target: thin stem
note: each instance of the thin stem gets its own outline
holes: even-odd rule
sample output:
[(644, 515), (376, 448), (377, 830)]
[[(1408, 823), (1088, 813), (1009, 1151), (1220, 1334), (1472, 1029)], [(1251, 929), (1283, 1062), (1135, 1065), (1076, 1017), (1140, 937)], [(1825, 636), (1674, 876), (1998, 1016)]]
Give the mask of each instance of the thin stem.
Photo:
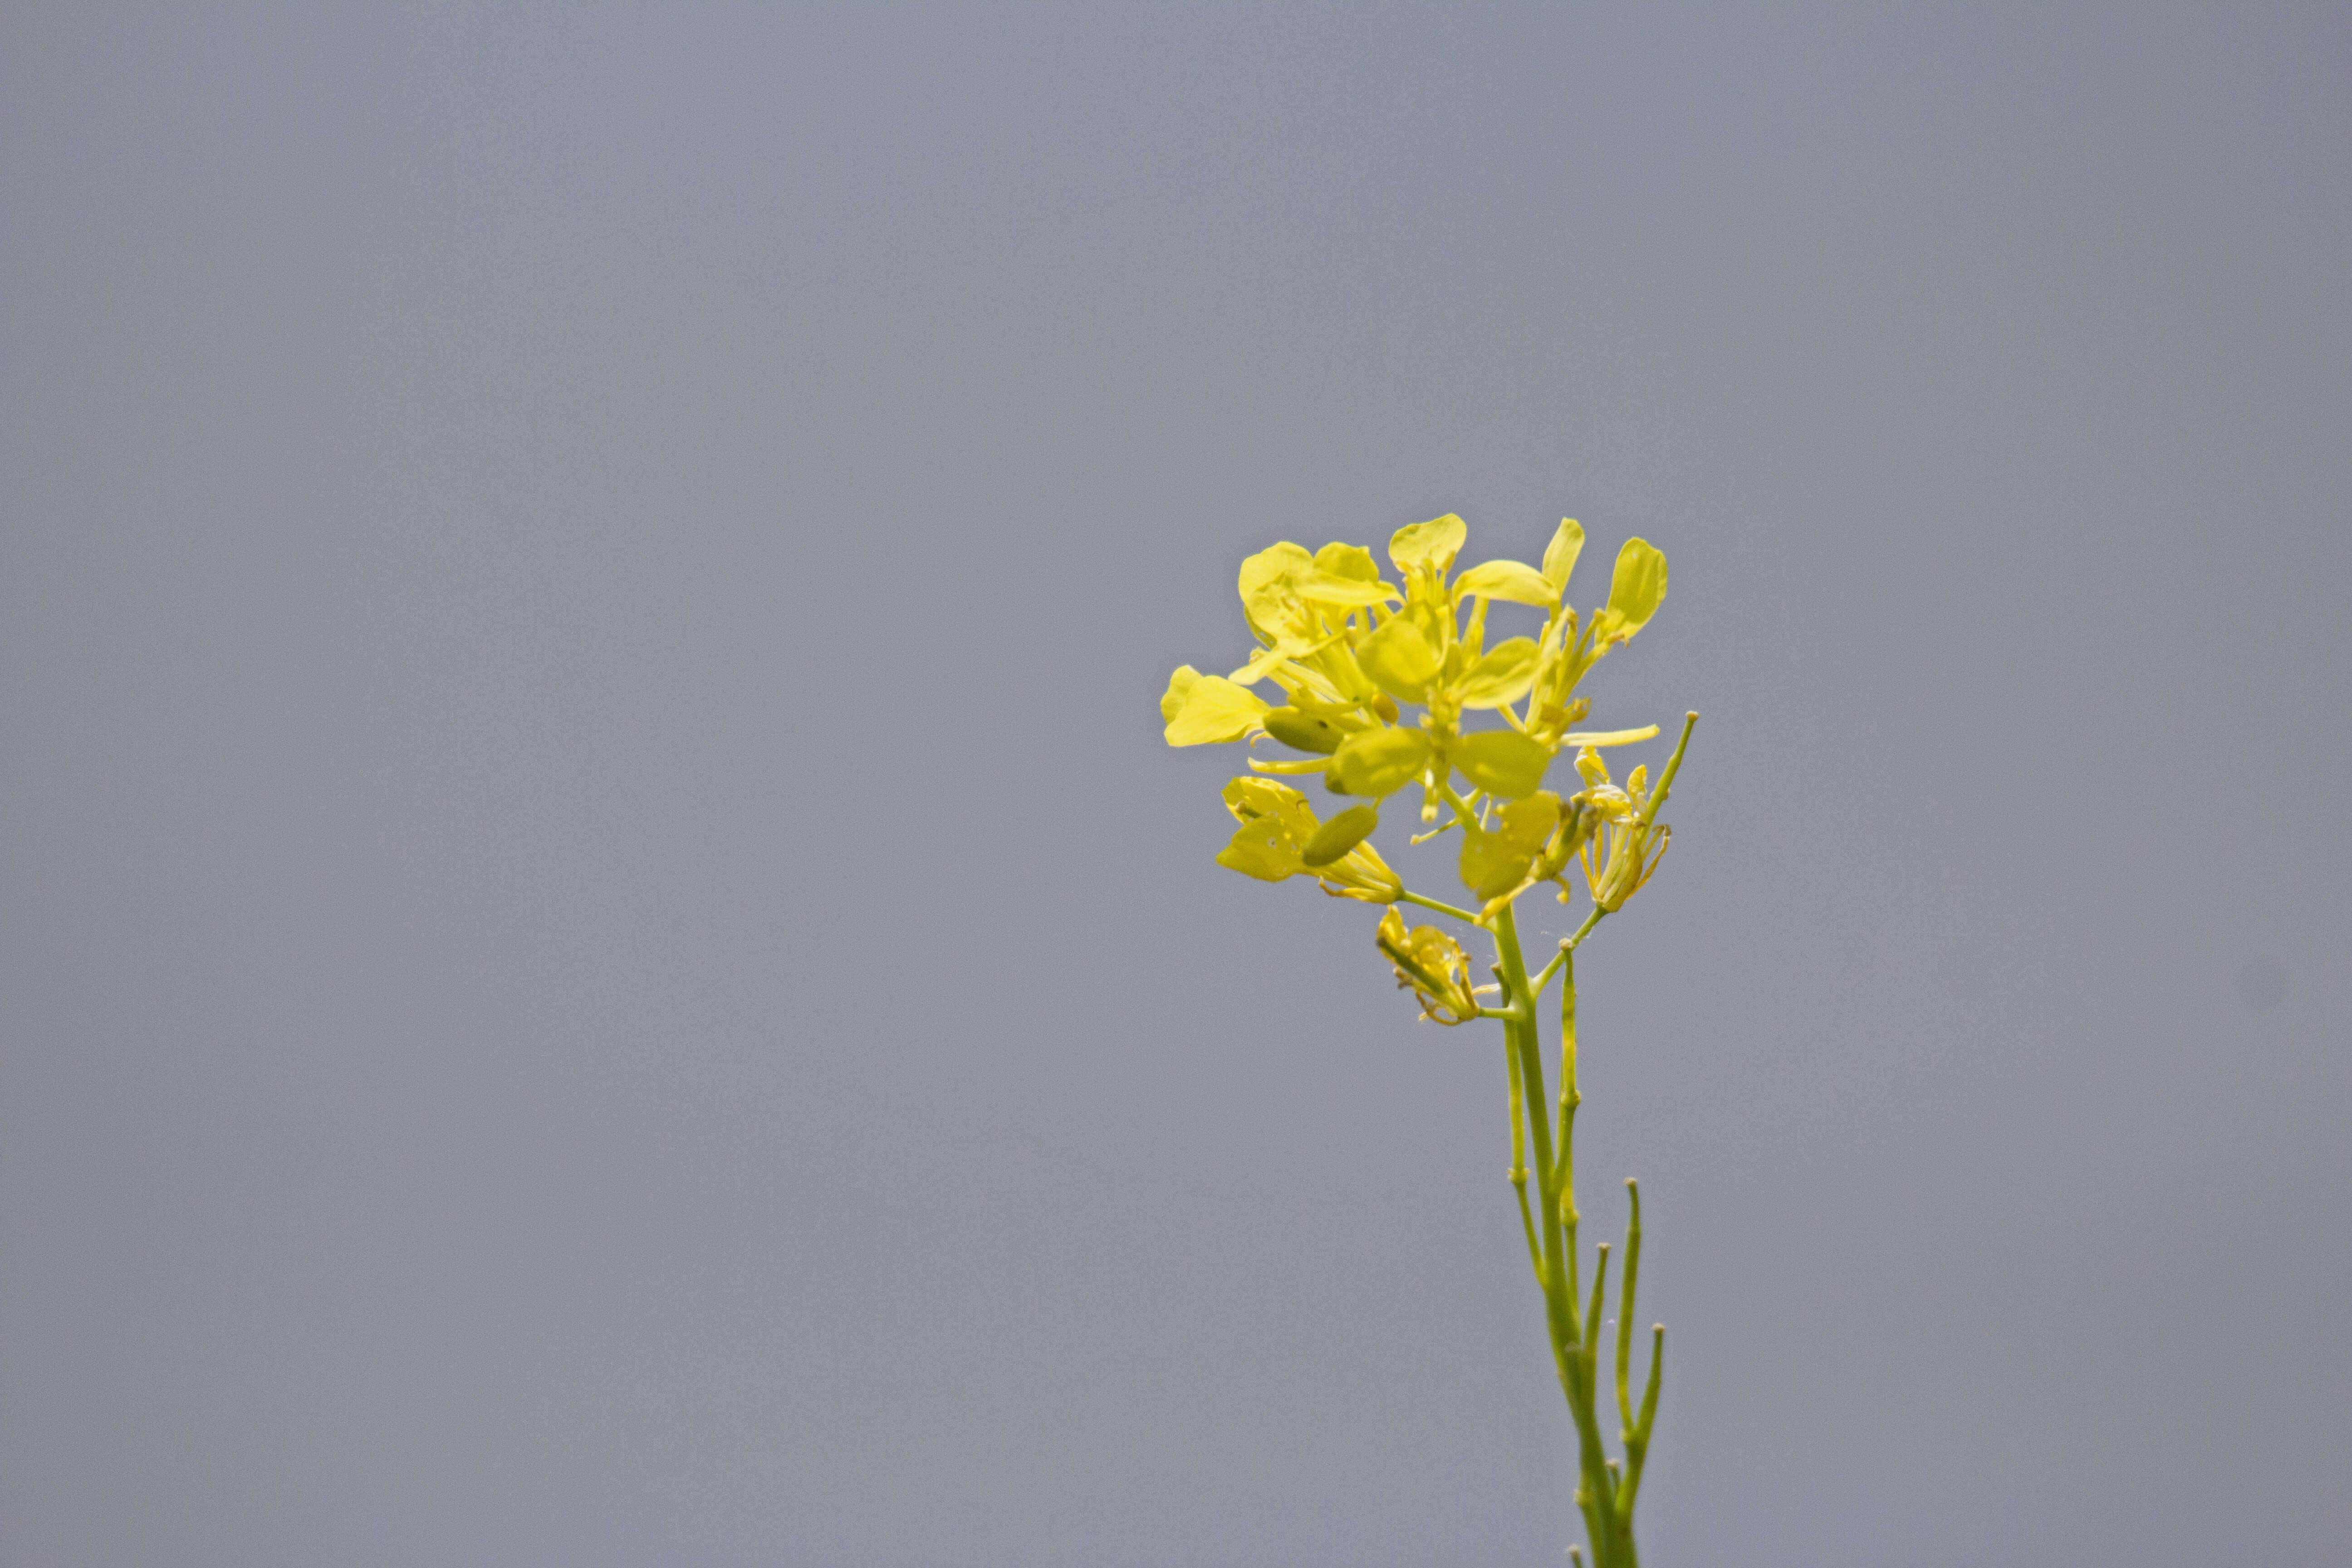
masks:
[(1562, 948), (1563, 972), (1560, 1008), (1561, 1061), (1557, 1146), (1559, 1152), (1553, 1186), (1563, 1195), (1564, 1216), (1572, 1228), (1575, 1222), (1572, 1144), (1575, 1114), (1581, 1100), (1578, 1071), (1577, 994), (1571, 949)]
[(1526, 1140), (1523, 1086), (1517, 1069), (1516, 1056), (1507, 1038), (1507, 1069), (1512, 1142), (1512, 1163), (1507, 1176), (1515, 1189), (1532, 1268), (1539, 1285), (1544, 1273), (1543, 1258), (1527, 1194), (1528, 1172), (1525, 1155)]
[(1479, 917), (1475, 913), (1441, 901), (1406, 890), (1401, 890), (1398, 895), (1399, 900), (1432, 910), (1448, 915), (1474, 925), (1477, 924)]
[(1615, 1504), (1620, 1485), (1608, 1470), (1606, 1450), (1594, 1409), (1596, 1370), (1591, 1343), (1599, 1338), (1599, 1275), (1591, 1311), (1580, 1315), (1573, 1200), (1556, 1184), (1563, 1168), (1553, 1162), (1548, 1119), (1541, 1112), (1543, 1088), (1539, 1033), (1511, 906), (1505, 904), (1492, 924), (1498, 956), (1495, 970), (1511, 1003), (1503, 1026), (1518, 1067), (1522, 1110), (1542, 1192), (1543, 1224), (1537, 1229), (1544, 1260), (1540, 1276), (1555, 1360), (1578, 1436), (1580, 1483), (1576, 1494), (1595, 1556), (1593, 1568), (1637, 1568), (1630, 1532), (1618, 1521)]
[(1517, 1173), (1514, 1184), (1526, 1242), (1529, 1251), (1531, 1267), (1539, 1286), (1543, 1284), (1544, 1266), (1540, 1244), (1536, 1230), (1530, 1204), (1527, 1194), (1524, 1170)]
[(1640, 817), (1642, 826), (1648, 826), (1665, 803), (1669, 791), (1681, 764), (1694, 727), (1699, 716), (1696, 710), (1687, 712), (1676, 744), (1664, 769)]
[(1540, 1112), (1525, 1109), (1543, 1104), (1543, 1079), (1537, 1026), (1532, 1008), (1527, 1004), (1528, 981), (1511, 910), (1507, 905), (1498, 912), (1493, 928), (1497, 955), (1495, 970), (1507, 998), (1507, 1016), (1503, 1019), (1507, 1042), (1516, 1061), (1521, 1085), (1523, 1118), (1529, 1131), (1545, 1222), (1538, 1230), (1545, 1258), (1545, 1289), (1557, 1337), (1569, 1345), (1580, 1340), (1572, 1291), (1566, 1292), (1564, 1300), (1556, 1294), (1555, 1282), (1565, 1279), (1564, 1270), (1572, 1267), (1572, 1254), (1565, 1258), (1553, 1215), (1556, 1210), (1555, 1193), (1549, 1180), (1552, 1160), (1549, 1126)]

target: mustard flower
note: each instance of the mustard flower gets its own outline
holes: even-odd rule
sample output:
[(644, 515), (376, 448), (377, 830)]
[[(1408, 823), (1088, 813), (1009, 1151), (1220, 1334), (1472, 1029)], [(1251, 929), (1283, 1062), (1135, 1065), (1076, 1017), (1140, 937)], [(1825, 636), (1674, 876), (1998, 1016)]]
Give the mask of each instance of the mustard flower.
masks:
[[(1654, 877), (1672, 832), (1658, 817), (1692, 736), (1692, 712), (1654, 787), (1645, 763), (1615, 784), (1601, 752), (1655, 738), (1657, 725), (1581, 731), (1591, 704), (1577, 689), (1598, 662), (1643, 630), (1657, 614), (1668, 586), (1664, 555), (1638, 537), (1619, 551), (1606, 602), (1580, 616), (1566, 601), (1584, 531), (1563, 520), (1537, 565), (1500, 559), (1454, 572), (1467, 528), (1453, 514), (1399, 529), (1388, 542), (1388, 574), (1369, 549), (1279, 542), (1244, 560), (1237, 585), (1254, 650), (1225, 675), (1179, 666), (1160, 698), (1168, 744), (1244, 743), (1250, 772), (1225, 784), (1222, 798), (1236, 824), (1216, 862), (1259, 881), (1314, 880), (1332, 896), (1382, 905), (1374, 944), (1426, 1017), (1451, 1027), (1493, 1018), (1504, 1033), (1512, 1141), (1511, 1173), (1552, 1357), (1577, 1432), (1576, 1501), (1597, 1568), (1638, 1568), (1632, 1527), (1660, 1388), (1663, 1328), (1652, 1330), (1649, 1373), (1636, 1401), (1629, 1373), (1641, 1228), (1640, 1194), (1633, 1186), (1613, 1363), (1620, 1454), (1611, 1457), (1599, 1421), (1608, 1245), (1600, 1246), (1589, 1297), (1580, 1289), (1571, 1136), (1579, 1092), (1574, 952), (1597, 926)], [(1411, 890), (1370, 841), (1391, 795), (1417, 792), (1415, 844), (1456, 831), (1453, 868), (1475, 906), (1466, 909)], [(1515, 900), (1541, 883), (1570, 901), (1569, 867), (1579, 866), (1593, 907), (1541, 971), (1529, 974), (1515, 922)], [(1406, 925), (1404, 903), (1435, 910), (1493, 940), (1495, 985), (1474, 987), (1469, 953), (1445, 929)], [(1559, 1096), (1547, 1094), (1537, 1005), (1554, 977), (1559, 979)], [(1540, 614), (1534, 636), (1488, 636), (1496, 605)], [(1565, 795), (1545, 785), (1552, 762), (1570, 751), (1580, 786)], [(1336, 809), (1320, 816), (1307, 793), (1317, 779)]]

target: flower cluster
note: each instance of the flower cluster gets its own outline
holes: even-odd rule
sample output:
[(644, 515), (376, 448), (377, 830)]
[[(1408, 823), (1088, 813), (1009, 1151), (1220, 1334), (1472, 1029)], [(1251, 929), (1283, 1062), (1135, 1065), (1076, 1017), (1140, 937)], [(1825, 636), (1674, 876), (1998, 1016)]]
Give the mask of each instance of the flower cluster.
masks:
[[(1612, 783), (1598, 750), (1654, 737), (1657, 726), (1604, 732), (1571, 729), (1590, 710), (1574, 689), (1595, 663), (1649, 623), (1666, 593), (1665, 557), (1643, 539), (1628, 540), (1617, 558), (1607, 604), (1581, 618), (1564, 599), (1584, 536), (1576, 521), (1562, 521), (1538, 567), (1495, 560), (1450, 575), (1467, 534), (1462, 519), (1449, 515), (1399, 530), (1390, 541), (1391, 582), (1368, 549), (1337, 542), (1314, 552), (1284, 542), (1243, 562), (1238, 590), (1258, 650), (1227, 677), (1179, 667), (1160, 700), (1168, 743), (1180, 746), (1269, 738), (1298, 755), (1276, 762), (1250, 757), (1251, 775), (1233, 779), (1223, 797), (1240, 825), (1218, 862), (1265, 881), (1308, 874), (1335, 895), (1390, 905), (1409, 894), (1369, 840), (1387, 797), (1418, 785), (1422, 824), (1436, 823), (1443, 804), (1462, 833), (1457, 869), (1487, 919), (1538, 882), (1557, 882), (1566, 901), (1568, 867), (1580, 864), (1597, 908), (1612, 911), (1650, 877), (1666, 843), (1667, 828), (1653, 823), (1644, 770), (1636, 769), (1623, 789)], [(1401, 925), (1382, 945), (1435, 1015), (1451, 1021), (1475, 1012), (1466, 988), (1439, 978), (1450, 966), (1421, 950)], [(1496, 601), (1543, 610), (1541, 633), (1486, 642), (1487, 614)], [(1326, 790), (1351, 802), (1325, 820), (1302, 793), (1264, 775), (1320, 775)], [(1584, 788), (1566, 797), (1541, 787), (1554, 756), (1573, 749)], [(1270, 681), (1286, 700), (1276, 706), (1251, 689)], [(1493, 714), (1498, 725), (1471, 728), (1476, 714)]]

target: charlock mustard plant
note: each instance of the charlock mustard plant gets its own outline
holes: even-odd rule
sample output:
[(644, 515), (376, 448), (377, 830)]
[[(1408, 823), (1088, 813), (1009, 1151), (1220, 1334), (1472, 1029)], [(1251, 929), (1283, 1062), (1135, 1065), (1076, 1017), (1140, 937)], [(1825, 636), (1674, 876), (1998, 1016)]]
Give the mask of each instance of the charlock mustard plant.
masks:
[[(1652, 1328), (1648, 1372), (1636, 1400), (1629, 1378), (1641, 1230), (1640, 1192), (1633, 1181), (1613, 1358), (1619, 1454), (1609, 1453), (1598, 1411), (1609, 1245), (1598, 1246), (1589, 1297), (1580, 1291), (1572, 1147), (1579, 1105), (1574, 952), (1594, 928), (1652, 879), (1671, 836), (1659, 820), (1697, 717), (1692, 712), (1654, 785), (1642, 765), (1616, 784), (1601, 752), (1655, 738), (1658, 727), (1578, 731), (1590, 705), (1575, 689), (1598, 660), (1638, 633), (1658, 611), (1668, 584), (1664, 553), (1637, 537), (1620, 550), (1606, 604), (1580, 618), (1564, 598), (1584, 537), (1576, 521), (1562, 521), (1538, 567), (1495, 560), (1449, 577), (1467, 530), (1451, 514), (1397, 531), (1388, 549), (1399, 583), (1385, 580), (1369, 550), (1338, 542), (1313, 552), (1283, 542), (1244, 561), (1238, 590), (1257, 651), (1227, 677), (1178, 668), (1160, 701), (1170, 745), (1272, 741), (1293, 754), (1270, 761), (1254, 754), (1223, 795), (1238, 826), (1216, 861), (1265, 882), (1311, 877), (1333, 896), (1386, 906), (1374, 942), (1428, 1019), (1450, 1026), (1493, 1018), (1504, 1032), (1515, 1187), (1530, 1263), (1543, 1297), (1547, 1335), (1579, 1443), (1575, 1502), (1584, 1520), (1594, 1568), (1638, 1568), (1633, 1521), (1660, 1391), (1664, 1327)], [(1388, 801), (1404, 792), (1418, 792), (1418, 844), (1453, 830), (1469, 908), (1411, 891), (1370, 840)], [(1516, 900), (1543, 882), (1570, 901), (1570, 868), (1580, 869), (1591, 909), (1539, 973), (1529, 975), (1514, 918)], [(1412, 904), (1486, 931), (1495, 947), (1494, 985), (1473, 986), (1469, 956), (1454, 936), (1433, 925), (1408, 927), (1398, 905)], [(1560, 981), (1560, 1082), (1556, 1118), (1547, 1113), (1538, 1002), (1554, 977)], [(1541, 634), (1487, 642), (1489, 606), (1499, 601), (1544, 612)], [(1582, 787), (1565, 796), (1542, 786), (1550, 763), (1570, 750)], [(1315, 778), (1347, 804), (1323, 818), (1297, 786)], [(1269, 681), (1285, 698), (1277, 706), (1251, 689)]]

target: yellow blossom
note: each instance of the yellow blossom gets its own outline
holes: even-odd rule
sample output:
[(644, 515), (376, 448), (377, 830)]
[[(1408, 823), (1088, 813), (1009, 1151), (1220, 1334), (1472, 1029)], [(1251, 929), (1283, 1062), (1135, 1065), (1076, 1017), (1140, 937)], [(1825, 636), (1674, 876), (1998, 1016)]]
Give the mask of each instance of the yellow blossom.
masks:
[[(1170, 745), (1271, 742), (1248, 762), (1255, 773), (1320, 779), (1327, 791), (1370, 804), (1418, 785), (1428, 822), (1442, 801), (1483, 798), (1478, 822), (1464, 829), (1463, 879), (1490, 903), (1558, 874), (1610, 817), (1561, 803), (1543, 784), (1556, 755), (1650, 739), (1657, 728), (1575, 731), (1590, 706), (1573, 689), (1599, 658), (1636, 634), (1655, 615), (1666, 589), (1665, 558), (1644, 540), (1628, 540), (1618, 557), (1607, 604), (1580, 617), (1565, 597), (1585, 536), (1575, 520), (1563, 520), (1537, 566), (1501, 559), (1454, 570), (1468, 538), (1462, 518), (1450, 514), (1397, 530), (1388, 542), (1389, 579), (1370, 550), (1337, 542), (1315, 551), (1284, 541), (1244, 560), (1235, 584), (1256, 649), (1227, 676), (1179, 667), (1160, 700)], [(1255, 795), (1220, 862), (1267, 881), (1308, 872), (1345, 896), (1392, 900), (1397, 881), (1366, 837), (1378, 819), (1376, 805), (1353, 805), (1321, 824), (1298, 790), (1258, 781), (1293, 805)], [(1486, 639), (1489, 612), (1496, 604), (1541, 612), (1538, 634)], [(1278, 688), (1279, 702), (1252, 689)]]

